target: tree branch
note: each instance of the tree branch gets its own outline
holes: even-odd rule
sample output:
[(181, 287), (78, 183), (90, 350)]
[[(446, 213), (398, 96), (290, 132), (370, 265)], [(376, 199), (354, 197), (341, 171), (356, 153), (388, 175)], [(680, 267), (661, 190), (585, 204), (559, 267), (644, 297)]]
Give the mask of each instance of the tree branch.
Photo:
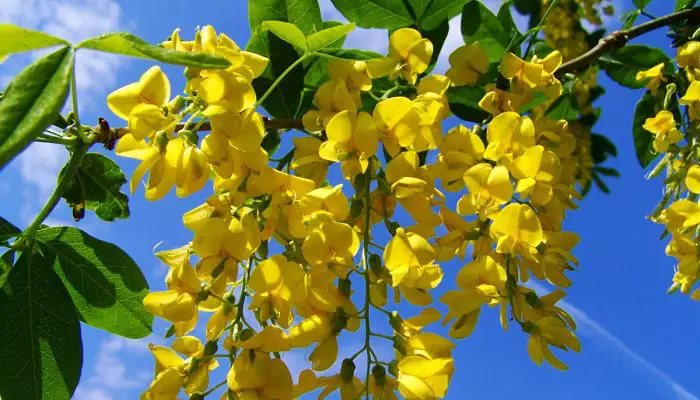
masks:
[[(304, 127), (301, 120), (286, 120), (272, 119), (265, 117), (263, 117), (265, 129), (303, 129)], [(121, 128), (110, 128), (108, 137), (119, 138), (131, 132), (128, 128), (125, 127)], [(208, 121), (199, 126), (198, 131), (211, 131), (211, 125)], [(184, 124), (178, 124), (175, 128), (175, 132), (182, 130), (184, 128)]]
[(700, 18), (700, 7), (683, 10), (664, 16), (639, 25), (628, 30), (616, 31), (607, 36), (599, 41), (597, 45), (584, 54), (561, 65), (555, 74), (558, 76), (568, 73), (577, 71), (587, 67), (596, 61), (603, 55), (622, 47), (630, 40), (637, 37), (662, 27), (670, 25), (674, 23), (692, 19), (696, 19)]

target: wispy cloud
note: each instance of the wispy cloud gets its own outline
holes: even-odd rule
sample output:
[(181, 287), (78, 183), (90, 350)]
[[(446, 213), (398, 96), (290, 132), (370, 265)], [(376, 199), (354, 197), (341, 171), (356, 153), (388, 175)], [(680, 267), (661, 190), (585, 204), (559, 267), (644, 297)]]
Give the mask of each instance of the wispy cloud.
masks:
[[(698, 400), (698, 397), (691, 393), (675, 380), (655, 365), (631, 348), (627, 344), (612, 333), (582, 310), (568, 302), (561, 301), (557, 304), (566, 310), (576, 320), (578, 328), (577, 333), (590, 339), (613, 352), (623, 356), (642, 371), (654, 378), (651, 382), (655, 383), (660, 394), (670, 398), (681, 400)], [(532, 281), (528, 284), (539, 293), (550, 291), (540, 284)]]
[(118, 400), (132, 398), (135, 390), (137, 391), (146, 387), (151, 376), (151, 372), (144, 368), (133, 368), (134, 362), (133, 358), (142, 356), (147, 353), (146, 340), (133, 340), (117, 337), (112, 337), (102, 342), (96, 358), (91, 364), (92, 374), (83, 378), (74, 396), (75, 400)]
[[(3, 0), (0, 10), (0, 22), (14, 24), (52, 34), (74, 43), (102, 33), (124, 29), (125, 22), (119, 4), (113, 0)], [(76, 60), (76, 79), (82, 107), (98, 104), (96, 100), (105, 94), (108, 89), (114, 86), (116, 78), (116, 71), (127, 64), (124, 59), (113, 55), (92, 53), (82, 50)], [(15, 55), (17, 61), (9, 64), (19, 67), (37, 57), (38, 53)], [(11, 77), (18, 69), (7, 68), (0, 78), (0, 83), (3, 87), (10, 81)]]

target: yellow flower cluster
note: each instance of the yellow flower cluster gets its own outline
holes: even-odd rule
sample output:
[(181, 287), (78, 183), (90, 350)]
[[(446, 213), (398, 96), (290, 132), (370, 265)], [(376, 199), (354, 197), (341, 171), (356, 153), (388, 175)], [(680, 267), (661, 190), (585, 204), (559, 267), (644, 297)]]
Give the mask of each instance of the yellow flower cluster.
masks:
[[(445, 397), (454, 369), (453, 342), (424, 328), (441, 320), (452, 338), (463, 339), (473, 331), (482, 307), (500, 307), (503, 328), (514, 320), (529, 337), (528, 354), (537, 365), (545, 361), (560, 369), (567, 368), (550, 349), (580, 351), (573, 318), (555, 304), (566, 295), (559, 289), (541, 296), (525, 285), (533, 277), (564, 289), (572, 283), (566, 274), (579, 264), (571, 253), (580, 238), (561, 229), (566, 210), (576, 209), (578, 168), (577, 141), (568, 122), (551, 120), (541, 114), (522, 115), (519, 108), (540, 91), (555, 101), (563, 89), (554, 74), (563, 59), (559, 52), (526, 61), (509, 52), (503, 58), (499, 68), (511, 91), (492, 88), (479, 104), (493, 116), (472, 129), (461, 125), (443, 133), (442, 123), (449, 115), (446, 93), (450, 86), (473, 85), (488, 68), (488, 60), (478, 42), (459, 48), (452, 55), (449, 76), (425, 75), (432, 56), (432, 44), (413, 29), (399, 29), (391, 34), (388, 57), (367, 61), (331, 60), (328, 65), (329, 78), (316, 92), (312, 109), (303, 116), (304, 136), (292, 139), (294, 149), (274, 167), (262, 145), (266, 120), (256, 112), (258, 102), (251, 82), (264, 71), (267, 59), (241, 50), (234, 42), (208, 25), (197, 32), (194, 41), (182, 41), (176, 29), (165, 48), (221, 55), (232, 64), (225, 70), (186, 70), (186, 93), (171, 100), (168, 78), (155, 66), (138, 81), (110, 94), (108, 104), (117, 115), (127, 120), (130, 133), (120, 140), (117, 153), (141, 160), (130, 182), (133, 191), (147, 172), (146, 199), (160, 199), (175, 185), (179, 196), (191, 195), (212, 179), (214, 192), (203, 204), (184, 214), (183, 223), (192, 233), (192, 241), (183, 247), (156, 253), (169, 268), (166, 291), (150, 293), (143, 301), (148, 311), (172, 323), (169, 335), (177, 337), (170, 346), (150, 346), (156, 361), (155, 377), (142, 399), (174, 399), (182, 389), (193, 398), (202, 398), (220, 385), (209, 385), (209, 373), (224, 359), (229, 365), (223, 398), (290, 399), (321, 388), (321, 398), (338, 390), (341, 399), (354, 399), (366, 393), (380, 399), (432, 399)], [(471, 257), (457, 274), (456, 287), (436, 301), (430, 292), (444, 280), (440, 262), (465, 258), (471, 245)], [(338, 362), (338, 339), (344, 332), (357, 332), (364, 325), (365, 344), (353, 356)], [(293, 377), (281, 354), (308, 347), (309, 368)], [(397, 352), (392, 360), (379, 360), (372, 347), (373, 340), (390, 340)], [(417, 315), (406, 319), (386, 307), (404, 301), (421, 309)], [(393, 332), (383, 333), (370, 326), (372, 319), (386, 316)], [(384, 76), (396, 86), (376, 95), (373, 80)], [(372, 109), (363, 111), (361, 97), (366, 92), (379, 99)], [(367, 361), (366, 373), (356, 377), (355, 359), (364, 353)], [(205, 343), (190, 335), (203, 316)], [(328, 185), (336, 167), (348, 184)], [(399, 224), (394, 219), (400, 207), (414, 223)], [(375, 243), (383, 227), (391, 236), (385, 245)], [(340, 363), (340, 373), (320, 375)], [(350, 289), (357, 281), (363, 282), (363, 291)], [(200, 142), (198, 131), (211, 130)], [(386, 161), (377, 156), (381, 145)]]
[[(676, 61), (679, 67), (684, 69), (688, 87), (683, 93), (681, 85), (679, 104), (686, 106), (685, 117), (679, 120), (677, 115), (667, 109), (671, 104), (664, 100), (663, 108), (653, 117), (646, 120), (643, 127), (654, 136), (653, 149), (664, 156), (651, 173), (650, 178), (658, 175), (666, 168), (668, 175), (664, 192), (664, 197), (651, 216), (653, 221), (665, 225), (664, 237), (670, 233), (671, 239), (666, 248), (666, 255), (676, 258), (677, 263), (669, 293), (679, 290), (684, 294), (688, 294), (700, 277), (700, 272), (697, 247), (700, 221), (700, 206), (697, 201), (700, 190), (700, 161), (697, 154), (697, 145), (695, 140), (685, 140), (684, 132), (696, 132), (700, 118), (700, 83), (697, 78), (700, 65), (700, 42), (690, 41), (677, 48)], [(690, 296), (695, 300), (700, 300), (700, 289), (695, 289)], [(659, 73), (654, 77), (658, 81), (664, 82), (663, 70), (659, 67)], [(659, 86), (649, 89), (655, 92)]]

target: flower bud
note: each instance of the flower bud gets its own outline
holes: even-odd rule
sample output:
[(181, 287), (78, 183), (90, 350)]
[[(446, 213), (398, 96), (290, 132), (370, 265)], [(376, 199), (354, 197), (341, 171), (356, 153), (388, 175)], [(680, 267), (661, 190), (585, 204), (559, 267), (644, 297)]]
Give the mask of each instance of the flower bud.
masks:
[(381, 275), (382, 274), (384, 270), (382, 266), (382, 262), (380, 256), (376, 254), (371, 254), (369, 258), (369, 262), (370, 270), (377, 276)]
[(199, 142), (199, 136), (196, 132), (189, 130), (180, 130), (178, 133), (179, 136), (185, 139), (185, 141), (196, 146)]
[(537, 331), (537, 327), (535, 323), (531, 321), (526, 321), (522, 324), (521, 328), (523, 331), (529, 334), (533, 334)]
[(527, 304), (534, 308), (538, 308), (541, 307), (541, 301), (538, 295), (534, 292), (527, 292), (524, 297)]
[(392, 311), (389, 320), (390, 324), (396, 331), (400, 331), (403, 323), (403, 318), (399, 315), (397, 311)]
[(268, 241), (262, 241), (260, 245), (257, 250), (257, 254), (263, 259), (267, 259), (268, 257)]
[(392, 361), (389, 366), (389, 373), (395, 377), (399, 376), (398, 375), (398, 360), (392, 360)]
[(338, 285), (338, 289), (341, 294), (345, 297), (350, 297), (351, 293), (351, 281), (348, 279), (339, 279)]
[(386, 382), (386, 372), (385, 368), (381, 365), (376, 364), (372, 369), (372, 375), (374, 378), (376, 383), (378, 387), (383, 387)]
[(203, 352), (203, 356), (210, 356), (215, 354), (218, 350), (218, 345), (217, 341), (208, 341), (205, 345)]
[(191, 395), (190, 394), (189, 400), (204, 400), (204, 397), (202, 393), (196, 392)]
[(353, 380), (356, 367), (352, 359), (347, 358), (342, 361), (340, 376), (344, 383), (351, 383)]

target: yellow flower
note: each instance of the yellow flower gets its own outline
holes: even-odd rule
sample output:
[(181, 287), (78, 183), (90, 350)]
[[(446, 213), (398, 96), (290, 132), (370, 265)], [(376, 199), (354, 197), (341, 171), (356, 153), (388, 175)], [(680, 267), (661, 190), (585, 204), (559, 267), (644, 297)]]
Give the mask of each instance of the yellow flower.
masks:
[(397, 379), (399, 391), (402, 396), (407, 399), (422, 400), (431, 400), (441, 398), (446, 396), (449, 382), (454, 371), (454, 361), (450, 358), (445, 358), (429, 359), (419, 356), (410, 356), (401, 360), (398, 365), (398, 369), (399, 373)]
[(329, 122), (326, 131), (329, 140), (319, 147), (319, 155), (324, 159), (330, 161), (341, 162), (341, 167), (344, 177), (350, 181), (354, 181), (355, 176), (366, 171), (369, 164), (369, 159), (376, 153), (378, 145), (377, 138), (377, 132), (374, 121), (368, 113), (362, 112), (357, 115), (348, 111), (342, 111), (334, 116)]
[(686, 174), (685, 181), (686, 186), (691, 193), (700, 194), (700, 165), (691, 165)]
[(543, 246), (540, 250), (537, 263), (529, 261), (525, 263), (535, 274), (540, 279), (545, 279), (554, 285), (561, 287), (567, 287), (571, 285), (571, 280), (563, 273), (574, 268), (569, 264), (578, 265), (578, 261), (571, 253), (576, 245), (580, 240), (579, 236), (572, 232), (563, 232), (545, 231), (543, 239)]
[[(466, 254), (467, 246), (470, 241), (474, 241), (479, 238), (481, 234), (480, 221), (466, 221), (456, 213), (443, 205), (440, 210), (440, 216), (447, 232), (444, 236), (435, 238), (437, 252), (439, 261), (448, 261), (458, 255), (463, 260)], [(472, 254), (476, 256), (478, 252), (476, 248)]]
[(526, 149), (535, 145), (535, 130), (533, 122), (530, 118), (521, 116), (515, 112), (505, 112), (498, 115), (489, 123), (487, 133), (487, 139), (488, 145), (484, 153), (484, 158), (490, 160), (506, 164), (515, 157), (523, 153)]
[(331, 80), (344, 80), (348, 90), (356, 98), (356, 104), (359, 97), (360, 91), (369, 91), (372, 87), (372, 82), (367, 69), (367, 63), (364, 61), (351, 60), (331, 59), (328, 63), (327, 70)]
[(528, 102), (522, 96), (499, 89), (494, 86), (487, 86), (487, 91), (483, 98), (479, 102), (479, 106), (486, 111), (494, 116), (498, 115), (505, 112), (517, 112)]
[(527, 321), (523, 326), (523, 330), (531, 335), (528, 341), (528, 353), (530, 357), (537, 365), (541, 365), (542, 361), (545, 360), (557, 369), (564, 370), (569, 368), (554, 356), (548, 346), (554, 346), (564, 350), (571, 349), (576, 352), (580, 352), (581, 348), (580, 342), (573, 332), (571, 332), (563, 321), (555, 317), (546, 317), (533, 322)]
[(553, 74), (558, 69), (562, 62), (562, 55), (558, 51), (554, 51), (541, 60), (535, 57), (529, 62), (524, 61), (514, 54), (509, 52), (505, 54), (501, 61), (500, 70), (504, 77), (515, 81), (518, 83), (524, 83), (529, 89), (540, 88), (553, 84), (554, 79)]
[(442, 201), (442, 194), (436, 189), (432, 178), (427, 167), (419, 167), (419, 157), (415, 151), (407, 151), (399, 154), (390, 161), (386, 168), (386, 177), (391, 186), (391, 192), (400, 203), (419, 225), (430, 227), (438, 226), (441, 222), (439, 216), (430, 208)]
[(443, 138), (442, 121), (449, 116), (449, 107), (445, 94), (450, 85), (450, 81), (447, 77), (440, 75), (431, 75), (421, 80), (418, 86), (418, 95), (412, 103), (420, 118), (419, 123), (420, 135), (417, 136), (410, 150), (419, 151), (423, 151), (435, 149), (439, 146)]
[(413, 304), (423, 306), (430, 304), (432, 299), (428, 290), (437, 287), (443, 277), (443, 273), (438, 264), (434, 264), (437, 256), (434, 249), (427, 240), (415, 233), (405, 231), (400, 227), (394, 236), (386, 245), (383, 256), (385, 264), (391, 275), (393, 287), (399, 287), (407, 301)]
[(458, 191), (464, 188), (464, 182), (462, 178), (466, 171), (482, 159), (485, 148), (481, 138), (472, 131), (462, 125), (460, 125), (448, 131), (439, 147), (440, 152), (437, 157), (437, 162), (432, 168), (432, 174), (437, 178), (442, 179), (442, 186), (448, 191)]
[(183, 149), (177, 162), (175, 174), (175, 182), (177, 187), (176, 194), (179, 198), (186, 197), (201, 190), (208, 181), (210, 169), (205, 156), (196, 146), (190, 143), (186, 143), (183, 147)]
[[(212, 130), (211, 135), (221, 135), (228, 139), (228, 144), (235, 149), (244, 152), (252, 152), (258, 149), (265, 133), (264, 123), (262, 117), (256, 112), (252, 108), (240, 113), (224, 109), (220, 109), (209, 107), (205, 113), (210, 118)], [(220, 151), (222, 149), (215, 149)]]
[(311, 191), (303, 195), (299, 201), (294, 203), (287, 208), (286, 215), (290, 234), (297, 238), (305, 238), (308, 234), (309, 230), (314, 228), (324, 221), (329, 220), (343, 221), (347, 218), (350, 211), (350, 206), (348, 200), (342, 192), (342, 183), (333, 187), (322, 187)]
[(448, 291), (440, 300), (450, 308), (443, 321), (443, 325), (456, 318), (456, 320), (451, 326), (449, 333), (450, 337), (457, 338), (464, 338), (471, 334), (476, 324), (482, 305), (497, 305), (503, 300), (500, 291), (504, 289), (507, 278), (506, 272), (502, 265), (489, 255), (478, 258), (474, 261), (464, 266), (457, 275), (456, 282), (461, 291)]
[(359, 379), (354, 374), (355, 366), (351, 360), (347, 359), (343, 361), (340, 373), (332, 376), (322, 377), (317, 377), (312, 370), (305, 370), (300, 373), (298, 382), (294, 389), (294, 396), (299, 399), (305, 394), (322, 387), (323, 389), (317, 398), (323, 399), (337, 390), (340, 391), (340, 400), (353, 400), (361, 397), (364, 389), (364, 386)]
[(290, 399), (294, 387), (292, 377), (286, 364), (281, 359), (272, 359), (269, 353), (255, 350), (247, 350), (241, 352), (236, 358), (227, 376), (228, 387), (238, 398), (249, 399)]
[(537, 215), (527, 204), (509, 204), (496, 215), (493, 218), (493, 222), (490, 229), (490, 233), (493, 239), (497, 241), (496, 251), (500, 253), (511, 254), (517, 253), (526, 258), (532, 258), (537, 252), (536, 247), (543, 241), (543, 233), (541, 225)]
[(401, 147), (407, 148), (412, 146), (421, 132), (421, 117), (414, 107), (412, 102), (407, 97), (393, 97), (379, 102), (376, 106), (373, 112), (373, 116), (377, 131), (379, 132), (379, 137), (385, 149), (392, 157), (399, 153)]
[(305, 128), (311, 131), (317, 132), (325, 129), (335, 115), (343, 111), (348, 111), (354, 113), (362, 105), (358, 95), (358, 99), (349, 91), (345, 80), (341, 79), (335, 79), (323, 83), (316, 92), (314, 96), (313, 103), (317, 110), (310, 110), (302, 116), (302, 121)]
[(636, 81), (646, 81), (645, 87), (650, 90), (653, 95), (656, 95), (659, 87), (662, 82), (666, 82), (667, 80), (664, 76), (664, 63), (661, 63), (647, 70), (637, 72), (636, 77)]
[(290, 166), (295, 171), (298, 176), (313, 180), (317, 187), (321, 186), (326, 178), (329, 162), (320, 157), (319, 152), (320, 147), (323, 142), (319, 139), (314, 137), (301, 137), (292, 139), (295, 146), (294, 158)]
[(410, 83), (414, 84), (418, 75), (424, 72), (427, 68), (430, 62), (433, 52), (433, 45), (428, 39), (422, 38), (421, 34), (417, 30), (410, 28), (401, 28), (392, 33), (389, 40), (389, 57), (368, 61), (368, 69), (369, 73), (372, 78), (378, 78), (388, 75), (391, 80), (401, 77)]
[(475, 86), (480, 74), (484, 74), (488, 71), (489, 62), (488, 55), (477, 41), (473, 43), (459, 47), (449, 56), (450, 68), (445, 74), (452, 82), (454, 86)]
[[(134, 170), (130, 182), (130, 191), (134, 192), (138, 183), (140, 183), (146, 173), (149, 173), (145, 195), (146, 199), (151, 201), (158, 200), (166, 195), (176, 183), (178, 167), (184, 149), (184, 140), (180, 138), (168, 139), (164, 136), (155, 138), (151, 144), (141, 140), (137, 140), (133, 135), (127, 134), (119, 140), (116, 149), (116, 153), (122, 156), (141, 160), (139, 166)], [(158, 144), (164, 140), (168, 143), (162, 145)]]
[(350, 268), (354, 265), (353, 258), (359, 249), (360, 243), (357, 235), (350, 225), (331, 220), (327, 220), (314, 229), (309, 232), (302, 245), (302, 250), (304, 257), (312, 268), (319, 268), (324, 266), (335, 272), (338, 276), (344, 278)]
[(196, 91), (198, 96), (207, 103), (206, 114), (210, 115), (227, 111), (237, 113), (251, 108), (256, 103), (256, 95), (250, 80), (243, 75), (225, 70), (205, 70), (201, 71), (201, 78), (191, 79), (192, 91)]
[(679, 101), (680, 104), (688, 106), (688, 110), (691, 120), (695, 120), (700, 118), (700, 81), (692, 81), (687, 91), (683, 97)]
[(260, 320), (265, 321), (273, 317), (283, 328), (288, 328), (295, 317), (292, 312), (294, 290), (304, 282), (304, 272), (299, 264), (289, 261), (282, 255), (278, 254), (259, 263), (252, 272), (248, 286), (254, 291), (253, 299), (248, 309), (258, 310)]
[(686, 69), (686, 75), (689, 81), (693, 81), (700, 80), (700, 42), (692, 40), (677, 48), (676, 60), (679, 67)]
[(543, 206), (550, 202), (553, 198), (554, 192), (553, 186), (558, 182), (561, 174), (561, 167), (559, 159), (556, 154), (550, 151), (546, 151), (543, 146), (538, 145), (528, 149), (521, 155), (514, 160), (510, 167), (510, 171), (517, 180), (516, 191), (524, 198), (530, 197), (532, 203), (536, 205)]
[(227, 223), (224, 219), (215, 217), (209, 219), (196, 230), (193, 241), (193, 249), (196, 254), (203, 258), (216, 255), (223, 253), (238, 261), (247, 260), (259, 246), (261, 241), (261, 233), (253, 216), (249, 214), (240, 219), (233, 218)]
[(700, 224), (700, 205), (692, 201), (686, 199), (682, 199), (676, 201), (663, 210), (655, 221), (656, 222), (665, 224), (668, 230), (672, 233), (679, 233), (683, 230), (693, 227)]
[(457, 203), (457, 210), (460, 215), (470, 215), (477, 214), (482, 221), (499, 212), (499, 207), (512, 199), (513, 192), (513, 188), (508, 171), (505, 167), (501, 165), (494, 167), (486, 163), (481, 163), (473, 166), (464, 173), (463, 180), (468, 190), (468, 194), (463, 195)]
[[(138, 105), (149, 105), (157, 108), (165, 106), (170, 97), (170, 84), (168, 78), (159, 67), (155, 66), (145, 72), (140, 78), (138, 82), (132, 83), (113, 92), (107, 97), (107, 103), (110, 110), (119, 117), (125, 120), (129, 120), (132, 113)], [(141, 136), (136, 139), (141, 139), (145, 136)]]

